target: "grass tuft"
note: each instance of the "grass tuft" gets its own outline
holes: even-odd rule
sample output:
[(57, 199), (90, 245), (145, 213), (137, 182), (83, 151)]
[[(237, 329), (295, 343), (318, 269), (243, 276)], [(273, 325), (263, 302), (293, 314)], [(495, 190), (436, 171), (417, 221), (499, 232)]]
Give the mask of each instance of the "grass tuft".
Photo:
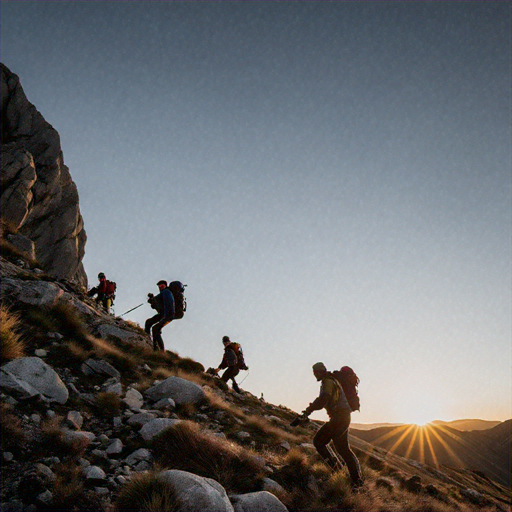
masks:
[(144, 472), (136, 475), (126, 484), (122, 488), (115, 504), (115, 512), (173, 512), (179, 510), (179, 502), (175, 491), (170, 483), (158, 477), (158, 474), (153, 472)]
[(12, 406), (4, 402), (0, 403), (0, 430), (2, 451), (10, 450), (15, 451), (21, 450), (25, 444), (26, 440), (26, 436), (22, 426), (21, 421), (16, 415), (12, 413)]
[(2, 364), (3, 363), (25, 356), (25, 345), (18, 330), (20, 322), (19, 316), (10, 311), (8, 307), (3, 304), (0, 307), (0, 331), (1, 353)]
[(97, 414), (103, 417), (112, 418), (120, 415), (121, 411), (121, 401), (120, 397), (116, 393), (108, 392), (101, 392), (96, 395), (95, 405), (97, 410)]
[(254, 491), (263, 476), (261, 472), (261, 463), (247, 451), (212, 435), (201, 432), (199, 426), (193, 422), (184, 421), (166, 430), (153, 440), (153, 448), (159, 463), (166, 468), (188, 471), (204, 477), (212, 478), (225, 487), (228, 492), (249, 492)]

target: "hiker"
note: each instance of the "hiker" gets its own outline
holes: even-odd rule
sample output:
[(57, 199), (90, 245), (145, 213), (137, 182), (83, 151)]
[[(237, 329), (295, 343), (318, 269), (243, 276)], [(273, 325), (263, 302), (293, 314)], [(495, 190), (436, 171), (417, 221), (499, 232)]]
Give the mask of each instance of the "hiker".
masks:
[(320, 362), (313, 365), (313, 373), (317, 380), (321, 382), (320, 394), (302, 413), (302, 418), (307, 418), (313, 411), (325, 408), (330, 418), (318, 431), (313, 439), (313, 443), (318, 452), (333, 471), (341, 468), (341, 461), (326, 447), (332, 439), (336, 450), (346, 463), (354, 488), (360, 487), (363, 483), (359, 462), (349, 445), (348, 435), (351, 418), (351, 409), (342, 387), (330, 371), (329, 373), (324, 364)]
[(239, 367), (243, 366), (247, 369), (243, 360), (243, 355), (240, 362), (236, 354), (235, 347), (228, 336), (224, 336), (222, 339), (224, 346), (224, 355), (221, 363), (216, 370), (216, 373), (225, 368), (227, 368), (220, 379), (227, 383), (230, 378), (232, 381), (233, 389), (239, 394), (241, 391), (235, 379), (241, 368)]
[(156, 315), (146, 320), (145, 325), (145, 332), (148, 334), (152, 333), (153, 346), (154, 350), (164, 350), (164, 345), (161, 333), (163, 328), (174, 319), (175, 307), (173, 295), (167, 286), (167, 281), (161, 279), (157, 284), (160, 291), (159, 295), (148, 294), (148, 303), (150, 303), (151, 307), (157, 311)]
[(87, 295), (90, 297), (94, 297), (94, 295), (97, 295), (96, 300), (97, 304), (101, 303), (103, 307), (108, 314), (115, 298), (116, 283), (107, 280), (105, 275), (102, 271), (98, 275), (99, 285), (90, 289)]

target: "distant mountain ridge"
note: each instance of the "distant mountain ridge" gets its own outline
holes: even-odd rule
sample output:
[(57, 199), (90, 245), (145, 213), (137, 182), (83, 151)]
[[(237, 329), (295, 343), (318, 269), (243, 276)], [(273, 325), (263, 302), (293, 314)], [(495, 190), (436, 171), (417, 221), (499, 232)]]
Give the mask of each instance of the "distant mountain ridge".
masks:
[(463, 431), (481, 430), (485, 430), (490, 429), (504, 422), (500, 421), (496, 421), (476, 419), (460, 419), (446, 422), (441, 420), (435, 420), (431, 423), (434, 425), (444, 425)]
[(363, 430), (351, 429), (352, 435), (387, 451), (403, 457), (439, 467), (443, 465), (458, 468), (467, 468), (481, 472), (490, 478), (509, 486), (511, 482), (511, 460), (512, 420), (508, 420), (488, 429), (480, 430), (462, 431), (447, 425), (428, 425), (424, 427), (419, 427), (415, 425), (405, 425), (375, 428), (370, 430)]

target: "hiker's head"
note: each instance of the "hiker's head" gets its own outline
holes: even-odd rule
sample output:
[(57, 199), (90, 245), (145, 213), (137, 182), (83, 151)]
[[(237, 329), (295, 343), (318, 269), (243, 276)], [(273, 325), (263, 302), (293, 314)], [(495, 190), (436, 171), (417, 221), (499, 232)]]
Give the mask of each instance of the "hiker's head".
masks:
[(160, 280), (157, 284), (158, 287), (160, 291), (167, 287), (167, 281), (163, 280)]
[(323, 362), (318, 362), (313, 365), (313, 372), (317, 380), (318, 381), (322, 380), (325, 376), (327, 374), (327, 370)]
[(101, 271), (98, 275), (98, 280), (101, 281), (105, 280), (106, 278), (105, 274), (102, 272)]
[(230, 338), (227, 336), (223, 336), (222, 341), (225, 346), (229, 344), (230, 342)]

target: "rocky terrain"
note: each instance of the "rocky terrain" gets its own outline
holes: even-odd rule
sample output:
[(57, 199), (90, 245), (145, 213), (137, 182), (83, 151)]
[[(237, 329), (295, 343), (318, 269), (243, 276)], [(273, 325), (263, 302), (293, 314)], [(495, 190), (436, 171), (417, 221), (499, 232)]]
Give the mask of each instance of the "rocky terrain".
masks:
[(0, 372), (2, 475), (0, 486), (0, 509), (4, 512), (66, 511), (122, 512), (213, 511), (217, 512), (326, 511), (510, 511), (511, 489), (477, 467), (418, 461), (351, 435), (351, 443), (361, 461), (365, 484), (358, 492), (352, 491), (346, 469), (332, 472), (321, 461), (310, 441), (321, 424), (313, 421), (295, 428), (289, 426), (296, 412), (267, 403), (246, 392), (235, 393), (197, 362), (169, 351), (153, 352), (149, 339), (139, 326), (105, 313), (86, 294), (87, 279), (82, 266), (85, 238), (76, 188), (64, 163), (58, 135), (26, 99), (16, 76), (2, 65), (2, 179), (0, 249), (0, 326), (2, 358)]
[(87, 279), (82, 263), (85, 248), (86, 236), (80, 211), (77, 188), (64, 161), (58, 133), (26, 98), (18, 77), (1, 63), (2, 126), (1, 187), (0, 209), (9, 244), (30, 261), (37, 260), (41, 268), (53, 276), (87, 284)]

